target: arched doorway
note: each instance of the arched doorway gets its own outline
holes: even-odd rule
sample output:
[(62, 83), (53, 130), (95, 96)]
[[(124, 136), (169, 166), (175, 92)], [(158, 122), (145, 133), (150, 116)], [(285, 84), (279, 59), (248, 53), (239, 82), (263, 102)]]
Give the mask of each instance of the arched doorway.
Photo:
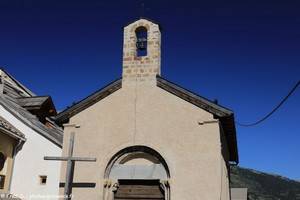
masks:
[(106, 168), (104, 177), (105, 179), (103, 200), (110, 200), (141, 199), (156, 200), (170, 200), (170, 189), (168, 181), (170, 177), (169, 169), (164, 159), (157, 151), (145, 146), (132, 146), (121, 150), (112, 157)]

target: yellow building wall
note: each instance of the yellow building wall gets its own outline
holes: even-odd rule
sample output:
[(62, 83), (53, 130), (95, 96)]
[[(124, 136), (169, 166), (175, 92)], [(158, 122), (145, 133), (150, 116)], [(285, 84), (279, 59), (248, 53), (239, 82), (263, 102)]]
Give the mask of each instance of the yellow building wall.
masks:
[(15, 144), (15, 140), (4, 133), (0, 132), (0, 152), (1, 152), (7, 157), (3, 168), (0, 172), (0, 175), (4, 175), (5, 177), (4, 189), (0, 189), (0, 193), (3, 193), (8, 192), (10, 182), (11, 178), (13, 163), (13, 153)]

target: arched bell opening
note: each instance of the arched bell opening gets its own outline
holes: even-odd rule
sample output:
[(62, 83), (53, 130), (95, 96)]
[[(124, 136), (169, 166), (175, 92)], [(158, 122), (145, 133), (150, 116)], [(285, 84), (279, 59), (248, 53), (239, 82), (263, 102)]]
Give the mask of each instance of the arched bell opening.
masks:
[(104, 200), (111, 200), (116, 199), (120, 200), (133, 198), (165, 200), (170, 200), (170, 193), (169, 180), (170, 176), (169, 169), (166, 162), (158, 152), (146, 146), (132, 146), (121, 150), (113, 156), (106, 168), (104, 178), (105, 178), (104, 191)]
[(136, 38), (136, 54), (138, 57), (147, 56), (147, 41), (148, 35), (146, 27), (142, 26), (140, 26), (135, 30)]

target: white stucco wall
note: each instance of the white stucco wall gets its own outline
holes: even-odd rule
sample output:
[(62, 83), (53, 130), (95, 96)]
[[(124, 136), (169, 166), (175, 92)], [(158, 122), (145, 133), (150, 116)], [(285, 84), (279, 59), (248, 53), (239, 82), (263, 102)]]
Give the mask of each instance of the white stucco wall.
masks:
[[(12, 124), (25, 135), (26, 141), (21, 151), (16, 155), (15, 160), (10, 191), (11, 193), (19, 196), (26, 200), (29, 199), (46, 199), (44, 198), (37, 198), (37, 195), (45, 195), (47, 196), (58, 195), (59, 187), (60, 166), (61, 164), (60, 162), (52, 161), (44, 161), (43, 156), (61, 156), (62, 149), (57, 146), (23, 123), (13, 115), (0, 105), (0, 115)], [(39, 176), (42, 175), (47, 175), (47, 184), (41, 186)], [(56, 198), (48, 198), (51, 199), (58, 199)]]

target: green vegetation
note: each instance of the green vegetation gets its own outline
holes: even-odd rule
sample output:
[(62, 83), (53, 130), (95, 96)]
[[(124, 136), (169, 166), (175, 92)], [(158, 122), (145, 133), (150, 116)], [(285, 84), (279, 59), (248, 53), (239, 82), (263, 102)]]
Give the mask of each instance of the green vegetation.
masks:
[(240, 188), (248, 188), (249, 200), (300, 200), (300, 182), (288, 179), (277, 175), (273, 175), (253, 170), (239, 167), (231, 167), (231, 187)]

